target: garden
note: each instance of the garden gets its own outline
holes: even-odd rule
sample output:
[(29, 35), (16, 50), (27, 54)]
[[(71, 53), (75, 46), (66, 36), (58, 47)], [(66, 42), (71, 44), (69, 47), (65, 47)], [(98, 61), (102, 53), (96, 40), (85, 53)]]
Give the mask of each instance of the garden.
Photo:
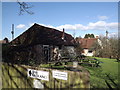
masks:
[[(78, 65), (81, 68), (77, 68), (77, 70), (81, 71), (82, 72), (85, 68), (88, 72), (89, 70), (90, 76), (90, 87), (93, 88), (118, 88), (118, 64), (119, 62), (115, 59), (104, 58), (94, 57), (86, 57), (82, 59), (77, 59)], [(72, 68), (73, 66), (73, 62), (71, 61), (66, 61), (68, 62), (64, 61), (65, 62), (58, 61), (60, 62), (56, 62), (51, 64), (52, 63), (48, 64), (44, 64), (40, 65), (40, 67), (49, 68), (55, 69), (66, 70), (71, 70), (75, 71), (76, 69)]]

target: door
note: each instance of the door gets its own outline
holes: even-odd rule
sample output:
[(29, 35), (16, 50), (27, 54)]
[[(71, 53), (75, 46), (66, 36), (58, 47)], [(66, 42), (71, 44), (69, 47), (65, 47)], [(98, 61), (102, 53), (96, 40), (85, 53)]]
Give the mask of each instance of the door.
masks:
[(46, 63), (50, 61), (50, 49), (49, 45), (43, 45), (43, 51), (45, 60), (45, 64)]

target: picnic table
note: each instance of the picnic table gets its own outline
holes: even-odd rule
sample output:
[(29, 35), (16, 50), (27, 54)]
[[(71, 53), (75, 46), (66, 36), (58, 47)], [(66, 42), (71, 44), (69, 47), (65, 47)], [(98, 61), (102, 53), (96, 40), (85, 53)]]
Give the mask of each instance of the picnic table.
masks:
[(76, 60), (76, 58), (62, 57), (61, 58), (60, 60), (55, 60), (57, 61), (54, 60), (47, 63), (52, 64), (54, 64), (56, 66), (67, 65), (69, 63), (67, 62), (72, 62), (77, 61), (79, 65), (85, 64), (90, 66), (93, 67), (98, 67), (100, 62), (95, 58), (85, 58), (79, 59), (78, 56)]
[(50, 64), (55, 64), (55, 66), (59, 65), (57, 66), (62, 65), (64, 64), (62, 63), (66, 64), (68, 64), (66, 63), (71, 61), (71, 58), (65, 57), (61, 57), (61, 59), (59, 60), (53, 60), (47, 63)]
[(88, 59), (84, 59), (79, 62), (80, 66), (82, 64), (86, 64), (91, 66), (92, 67), (98, 67), (100, 62), (95, 58), (86, 58)]

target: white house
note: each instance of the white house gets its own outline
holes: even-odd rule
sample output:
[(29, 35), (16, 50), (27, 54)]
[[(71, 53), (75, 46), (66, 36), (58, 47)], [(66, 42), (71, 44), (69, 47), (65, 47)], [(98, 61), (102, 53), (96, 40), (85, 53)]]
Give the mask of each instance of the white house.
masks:
[(96, 38), (77, 38), (77, 43), (78, 41), (83, 49), (82, 54), (82, 55), (89, 56), (93, 56), (95, 52), (94, 50), (91, 50), (92, 47), (96, 41), (99, 43), (100, 43), (100, 40), (98, 39), (98, 35)]

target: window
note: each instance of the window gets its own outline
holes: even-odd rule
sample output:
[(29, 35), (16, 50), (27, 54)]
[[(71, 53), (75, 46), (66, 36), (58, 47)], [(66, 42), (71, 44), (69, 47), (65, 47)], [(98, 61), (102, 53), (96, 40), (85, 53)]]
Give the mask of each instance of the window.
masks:
[(91, 49), (90, 51), (87, 52), (92, 53)]

